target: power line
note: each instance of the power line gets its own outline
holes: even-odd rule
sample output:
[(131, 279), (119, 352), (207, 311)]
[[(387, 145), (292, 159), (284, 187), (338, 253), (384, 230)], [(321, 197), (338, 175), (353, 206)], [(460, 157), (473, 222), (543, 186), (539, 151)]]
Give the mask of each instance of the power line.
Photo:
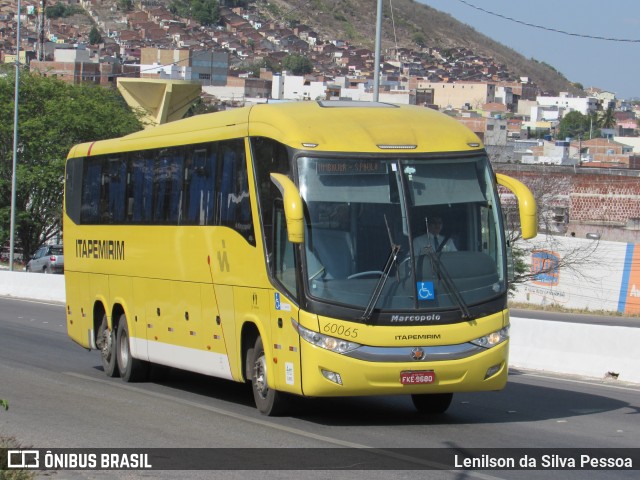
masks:
[(479, 11), (481, 11), (490, 15), (497, 17), (516, 23), (530, 27), (576, 37), (593, 39), (607, 41), (627, 43), (640, 43), (640, 39), (627, 39), (599, 36), (569, 32), (567, 31), (530, 23), (520, 20), (495, 12), (483, 8), (473, 4), (465, 0), (458, 0), (459, 2)]

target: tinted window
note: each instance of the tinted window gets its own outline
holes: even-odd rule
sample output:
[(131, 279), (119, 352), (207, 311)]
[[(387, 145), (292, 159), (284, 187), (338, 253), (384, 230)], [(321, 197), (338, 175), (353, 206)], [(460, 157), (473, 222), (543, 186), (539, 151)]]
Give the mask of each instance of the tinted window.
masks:
[[(255, 246), (254, 230), (250, 204), (250, 195), (243, 139), (151, 150), (70, 160), (68, 165), (67, 186), (67, 211), (72, 219), (82, 224), (137, 224), (160, 225), (223, 225), (234, 229), (243, 235), (248, 242)], [(77, 181), (81, 169), (82, 181)], [(77, 193), (81, 182), (81, 194)], [(77, 165), (82, 160), (82, 169)]]

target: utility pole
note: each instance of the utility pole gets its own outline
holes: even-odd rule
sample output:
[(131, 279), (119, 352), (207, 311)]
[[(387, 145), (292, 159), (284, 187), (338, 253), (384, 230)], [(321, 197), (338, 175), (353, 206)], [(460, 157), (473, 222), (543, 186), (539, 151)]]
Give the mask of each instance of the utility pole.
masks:
[(377, 0), (377, 14), (376, 29), (374, 61), (374, 84), (373, 101), (378, 102), (379, 100), (380, 69), (381, 43), (382, 12), (382, 0)]
[(45, 20), (46, 0), (41, 0), (39, 8), (37, 13), (38, 19), (38, 31), (37, 54), (37, 61), (45, 61), (45, 53), (44, 49), (45, 39)]
[(9, 270), (13, 272), (15, 239), (16, 193), (16, 180), (18, 140), (18, 112), (20, 60), (20, 31), (21, 1), (17, 0), (17, 23), (16, 46), (15, 77), (14, 117), (13, 152), (12, 171), (11, 204), (10, 235), (10, 245)]

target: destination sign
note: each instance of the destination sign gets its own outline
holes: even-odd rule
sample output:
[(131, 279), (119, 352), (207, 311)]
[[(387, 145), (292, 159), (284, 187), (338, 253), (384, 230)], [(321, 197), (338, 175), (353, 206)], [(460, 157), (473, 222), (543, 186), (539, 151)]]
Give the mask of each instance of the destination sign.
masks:
[(362, 159), (346, 159), (344, 160), (321, 160), (316, 163), (316, 171), (318, 175), (337, 175), (360, 174), (386, 174), (388, 171), (386, 162)]

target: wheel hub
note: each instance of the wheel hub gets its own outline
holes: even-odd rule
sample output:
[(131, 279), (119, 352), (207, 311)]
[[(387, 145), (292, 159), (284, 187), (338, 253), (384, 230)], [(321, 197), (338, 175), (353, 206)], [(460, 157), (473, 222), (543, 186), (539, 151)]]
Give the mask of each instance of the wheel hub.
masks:
[(267, 375), (266, 366), (266, 361), (264, 355), (256, 360), (254, 367), (254, 387), (259, 395), (263, 398), (266, 398), (268, 391)]

